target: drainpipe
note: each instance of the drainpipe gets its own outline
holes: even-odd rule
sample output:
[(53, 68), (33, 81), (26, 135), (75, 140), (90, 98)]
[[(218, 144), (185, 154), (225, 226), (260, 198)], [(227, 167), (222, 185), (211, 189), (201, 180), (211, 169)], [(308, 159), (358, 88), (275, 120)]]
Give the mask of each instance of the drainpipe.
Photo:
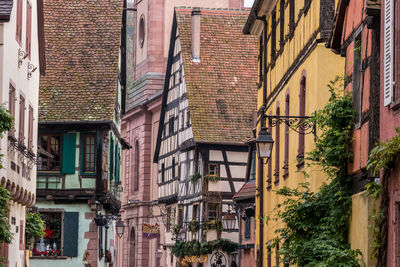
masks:
[(241, 246), (242, 240), (241, 223), (241, 209), (240, 205), (237, 205), (236, 208), (237, 219), (238, 221), (239, 237), (238, 244), (239, 242), (238, 253), (238, 266), (240, 267), (241, 265)]
[[(259, 257), (257, 263), (257, 267), (263, 267), (264, 249), (264, 235), (263, 237), (264, 229), (263, 231), (264, 225), (263, 220), (264, 216), (263, 201), (264, 179), (264, 164), (263, 159), (259, 158), (258, 161), (258, 174), (257, 193), (259, 197), (260, 220), (259, 223)], [(264, 117), (266, 112), (266, 105), (267, 85), (266, 80), (267, 74), (267, 70), (265, 66), (265, 62), (267, 62), (267, 23), (266, 16), (265, 16), (255, 18), (258, 20), (262, 20), (263, 22), (263, 64), (261, 64), (263, 71), (263, 104), (260, 111), (261, 111), (260, 129), (266, 127), (266, 122)]]

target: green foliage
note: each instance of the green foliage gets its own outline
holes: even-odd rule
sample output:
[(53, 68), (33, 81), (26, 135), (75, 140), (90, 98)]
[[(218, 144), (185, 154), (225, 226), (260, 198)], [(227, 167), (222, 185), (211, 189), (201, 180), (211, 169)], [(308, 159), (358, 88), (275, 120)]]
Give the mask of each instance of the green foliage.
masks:
[(191, 176), (191, 181), (193, 182), (197, 182), (201, 177), (200, 173), (197, 172), (195, 173)]
[(231, 241), (227, 239), (216, 239), (218, 240), (209, 241), (201, 243), (199, 241), (195, 240), (190, 241), (186, 242), (177, 242), (172, 249), (172, 254), (177, 257), (182, 258), (186, 256), (197, 256), (210, 254), (214, 251), (220, 250), (229, 254), (237, 250), (238, 248), (238, 244)]
[(175, 236), (179, 235), (180, 232), (182, 228), (182, 226), (178, 224), (176, 224), (173, 228), (173, 233)]
[(379, 143), (371, 150), (367, 164), (368, 169), (372, 168), (375, 173), (388, 169), (392, 168), (396, 158), (400, 152), (400, 129), (396, 128), (397, 134), (391, 139), (385, 142)]
[(43, 231), (45, 222), (42, 219), (39, 213), (35, 212), (27, 212), (26, 216), (25, 237), (26, 241), (26, 245), (27, 245), (31, 244), (34, 240), (43, 237), (44, 233)]
[(11, 232), (11, 227), (8, 220), (8, 201), (11, 199), (10, 194), (8, 190), (2, 187), (0, 187), (0, 242), (11, 243), (13, 236)]
[(193, 220), (189, 222), (188, 228), (191, 233), (195, 233), (199, 231), (200, 227), (200, 223), (196, 220)]
[(220, 233), (223, 231), (223, 224), (222, 220), (218, 219), (214, 220), (213, 220), (205, 222), (205, 228), (208, 230), (215, 230)]
[[(284, 226), (275, 231), (279, 236), (268, 246), (273, 247), (280, 243), (280, 255), (291, 264), (301, 266), (359, 266), (358, 259), (361, 253), (357, 250), (352, 250), (347, 240), (348, 232), (348, 224), (351, 213), (351, 189), (350, 182), (351, 178), (347, 173), (347, 165), (352, 156), (350, 149), (352, 138), (352, 129), (354, 118), (351, 96), (334, 88), (341, 79), (337, 78), (328, 85), (331, 95), (329, 101), (322, 110), (315, 112), (312, 119), (317, 125), (320, 135), (316, 137), (314, 150), (307, 154), (306, 160), (314, 165), (320, 166), (327, 176), (329, 183), (324, 183), (318, 192), (312, 192), (308, 183), (300, 183), (296, 189), (282, 188), (276, 193), (285, 197), (284, 202), (278, 205), (275, 210), (277, 215), (270, 221), (275, 224), (280, 219)], [(304, 177), (308, 177), (307, 172)]]
[(218, 182), (221, 178), (219, 176), (213, 175), (205, 175), (204, 178), (211, 182)]

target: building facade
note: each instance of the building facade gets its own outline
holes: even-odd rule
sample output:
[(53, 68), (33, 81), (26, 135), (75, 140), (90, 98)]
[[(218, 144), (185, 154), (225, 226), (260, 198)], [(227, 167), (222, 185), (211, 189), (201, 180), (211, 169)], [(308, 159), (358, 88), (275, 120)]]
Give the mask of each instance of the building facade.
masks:
[[(397, 1), (382, 1), (381, 18), (381, 30), (382, 34), (381, 43), (381, 64), (380, 70), (382, 74), (381, 79), (380, 102), (381, 106), (380, 111), (380, 138), (382, 142), (390, 139), (397, 135), (396, 129), (400, 124), (400, 117), (398, 112), (399, 94), (400, 90), (399, 83), (400, 79), (399, 58), (399, 41), (400, 35), (398, 30), (400, 21), (400, 3)], [(387, 192), (383, 191), (388, 194), (386, 198), (388, 201), (388, 213), (387, 224), (388, 228), (387, 239), (387, 245), (386, 266), (398, 266), (400, 263), (399, 231), (398, 226), (399, 218), (399, 207), (400, 199), (399, 195), (400, 185), (400, 179), (399, 160), (397, 156), (387, 177), (381, 177), (384, 184), (384, 190), (387, 186)]]
[(43, 43), (39, 38), (43, 36), (42, 1), (0, 1), (0, 8), (0, 101), (9, 110), (13, 120), (12, 130), (5, 134), (1, 141), (2, 169), (0, 169), (1, 185), (10, 191), (12, 198), (9, 203), (9, 220), (13, 237), (11, 244), (2, 244), (0, 252), (5, 261), (6, 266), (22, 266), (26, 263), (25, 240), (25, 218), (28, 207), (34, 206), (36, 197), (36, 171), (37, 137), (38, 99), (40, 73), (44, 74), (45, 70)]
[[(306, 1), (275, 1), (259, 0), (254, 2), (252, 10), (244, 28), (244, 33), (256, 35), (259, 39), (259, 72), (258, 93), (258, 114), (261, 122), (264, 115), (281, 116), (310, 116), (315, 111), (322, 108), (329, 97), (328, 82), (343, 74), (344, 60), (325, 47), (325, 42), (329, 39), (334, 20), (335, 8), (335, 1), (314, 0)], [(270, 160), (265, 165), (261, 158), (257, 160), (257, 185), (258, 191), (256, 195), (256, 258), (257, 266), (283, 266), (285, 262), (279, 262), (278, 249), (267, 248), (267, 244), (273, 240), (276, 236), (275, 230), (279, 227), (279, 222), (267, 224), (265, 220), (259, 219), (272, 216), (277, 205), (283, 201), (283, 197), (276, 194), (276, 190), (283, 187), (296, 188), (298, 184), (306, 181), (303, 173), (304, 167), (304, 155), (312, 149), (314, 140), (312, 134), (307, 135), (290, 130), (286, 124), (267, 125), (267, 120), (261, 123), (268, 127), (275, 141)], [(324, 174), (318, 169), (308, 168), (310, 190), (317, 191), (324, 180)]]
[(39, 100), (39, 117), (37, 172), (37, 199), (36, 206), (45, 222), (45, 236), (35, 241), (30, 266), (108, 266), (114, 262), (116, 236), (113, 223), (119, 212), (120, 204), (121, 150), (130, 147), (120, 136), (121, 113), (121, 81), (119, 77), (119, 53), (123, 3), (119, 1), (54, 1), (44, 1), (44, 35), (47, 69), (46, 76), (41, 76)]
[(353, 178), (352, 214), (349, 232), (349, 241), (353, 249), (360, 249), (362, 253), (362, 259), (366, 266), (374, 266), (376, 260), (372, 258), (372, 237), (369, 231), (369, 218), (372, 210), (376, 205), (364, 188), (365, 184), (373, 181), (377, 175), (366, 168), (369, 153), (378, 141), (380, 133), (380, 67), (380, 1), (340, 1), (337, 7), (336, 18), (332, 35), (329, 44), (333, 51), (346, 58), (344, 73), (348, 77), (345, 87), (346, 91), (352, 92), (354, 110), (356, 115), (354, 128), (352, 149), (353, 153), (353, 160), (349, 168)]
[[(133, 25), (127, 26), (132, 28), (132, 38), (127, 37), (128, 42), (132, 40), (133, 44), (127, 43), (127, 48), (132, 47), (132, 51), (128, 51), (127, 55), (132, 57), (127, 59), (127, 79), (133, 81), (126, 86), (128, 87), (122, 103), (126, 103), (126, 113), (123, 117), (122, 128), (122, 136), (132, 145), (132, 149), (123, 153), (123, 169), (124, 177), (123, 184), (124, 188), (121, 213), (127, 228), (123, 237), (118, 244), (120, 248), (118, 256), (118, 265), (123, 266), (150, 266), (154, 267), (165, 266), (170, 259), (163, 247), (165, 243), (164, 236), (165, 226), (162, 219), (162, 212), (157, 204), (158, 198), (157, 164), (152, 162), (152, 158), (154, 154), (159, 122), (166, 67), (175, 6), (191, 6), (194, 1), (186, 0), (135, 0), (127, 5), (137, 10), (127, 15), (133, 19)], [(245, 0), (227, 0), (219, 1), (203, 0), (196, 2), (196, 6), (203, 7), (228, 8), (240, 8), (245, 6)], [(158, 228), (159, 235), (143, 235), (143, 229), (149, 226)]]
[[(238, 243), (238, 226), (237, 219), (233, 229), (227, 229), (223, 222), (226, 216), (235, 216), (232, 198), (244, 183), (248, 153), (248, 146), (246, 142), (252, 135), (253, 114), (256, 106), (256, 91), (250, 86), (256, 82), (256, 39), (241, 34), (241, 28), (244, 24), (248, 11), (230, 9), (176, 8), (172, 27), (163, 98), (154, 161), (158, 163), (158, 202), (164, 212), (164, 220), (166, 224), (165, 243), (170, 260), (166, 266), (174, 266), (178, 264), (191, 264), (190, 259), (173, 257), (172, 250), (176, 243), (195, 241), (201, 242), (223, 239)], [(234, 266), (238, 264), (237, 252), (230, 254), (214, 251), (201, 258), (201, 265), (210, 266), (220, 259), (227, 266)]]

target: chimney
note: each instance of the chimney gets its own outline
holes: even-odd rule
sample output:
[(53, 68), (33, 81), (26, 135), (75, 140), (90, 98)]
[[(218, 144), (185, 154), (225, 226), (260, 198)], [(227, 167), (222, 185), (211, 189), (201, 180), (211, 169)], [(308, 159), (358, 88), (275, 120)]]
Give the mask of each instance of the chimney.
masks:
[(200, 62), (200, 18), (201, 12), (199, 7), (194, 7), (191, 14), (192, 18), (192, 61), (195, 62)]

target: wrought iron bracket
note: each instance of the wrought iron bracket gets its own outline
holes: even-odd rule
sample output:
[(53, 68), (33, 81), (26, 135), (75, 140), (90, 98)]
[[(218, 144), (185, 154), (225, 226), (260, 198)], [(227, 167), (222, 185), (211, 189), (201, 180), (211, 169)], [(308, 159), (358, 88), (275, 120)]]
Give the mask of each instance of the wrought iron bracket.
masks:
[(314, 134), (314, 138), (316, 135), (316, 123), (310, 119), (314, 117), (306, 116), (282, 116), (264, 115), (264, 118), (268, 120), (270, 128), (271, 127), (276, 127), (277, 125), (284, 124), (288, 126), (291, 129), (300, 134)]

